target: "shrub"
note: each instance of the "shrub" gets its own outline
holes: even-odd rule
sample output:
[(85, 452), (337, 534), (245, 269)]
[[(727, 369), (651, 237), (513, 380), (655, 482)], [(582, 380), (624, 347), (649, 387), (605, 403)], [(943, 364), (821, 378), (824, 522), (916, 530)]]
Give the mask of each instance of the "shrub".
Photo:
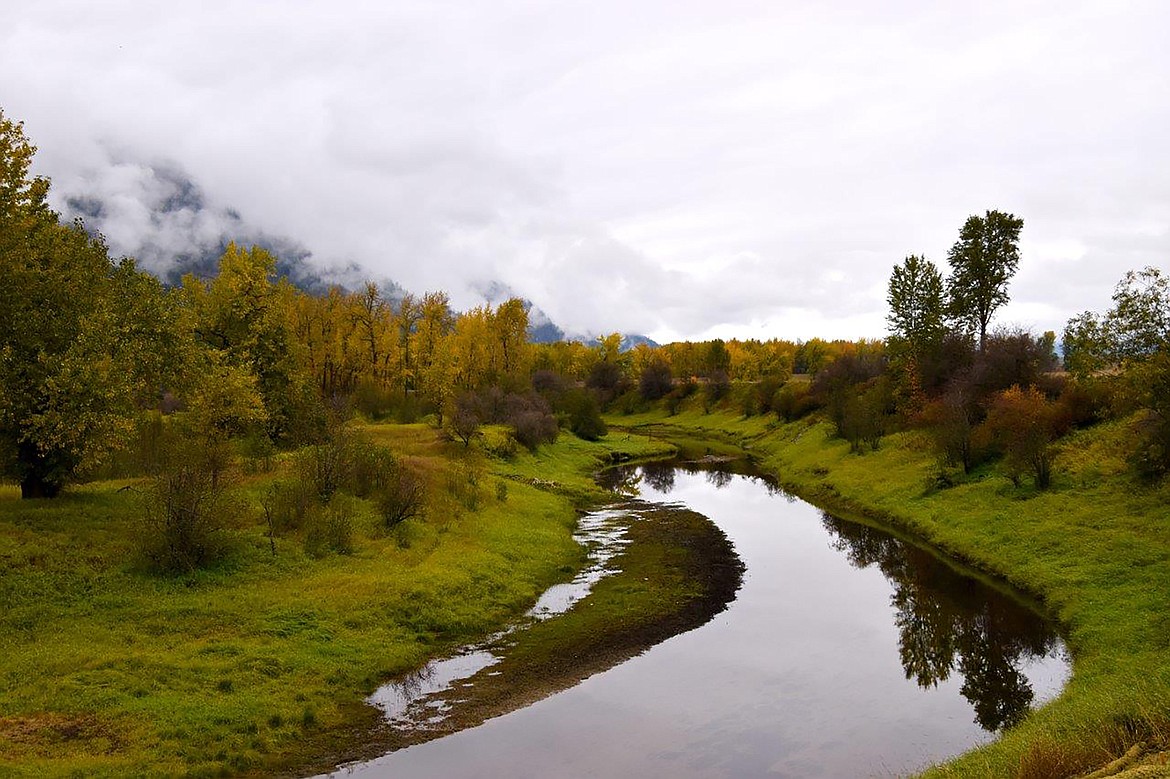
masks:
[(356, 510), (353, 499), (343, 494), (336, 495), (325, 505), (314, 505), (307, 513), (304, 525), (304, 547), (307, 553), (315, 557), (322, 557), (332, 552), (342, 554), (351, 554), (354, 549), (354, 530)]
[(1170, 472), (1170, 352), (1162, 351), (1131, 367), (1127, 379), (1135, 388), (1141, 410), (1139, 425), (1140, 443), (1131, 459), (1141, 477), (1149, 481), (1159, 480)]
[(881, 383), (863, 390), (856, 388), (844, 391), (846, 396), (841, 406), (841, 412), (837, 424), (837, 431), (839, 436), (848, 440), (854, 453), (861, 453), (865, 444), (875, 451), (879, 448), (881, 438), (885, 433), (888, 408)]
[(727, 396), (731, 389), (730, 379), (727, 373), (719, 368), (709, 374), (704, 390), (704, 411), (709, 413), (717, 403)]
[(307, 447), (298, 453), (295, 468), (300, 480), (310, 485), (322, 503), (327, 503), (338, 490), (345, 490), (359, 497), (366, 497), (379, 488), (387, 471), (393, 467), (394, 461), (391, 453), (354, 431), (346, 424), (338, 423), (330, 426), (326, 441)]
[(306, 482), (297, 479), (292, 481), (277, 482), (271, 485), (262, 502), (263, 509), (268, 522), (274, 532), (282, 532), (301, 528), (309, 511), (317, 504), (317, 497)]
[(772, 400), (772, 409), (779, 417), (788, 422), (802, 418), (819, 407), (817, 399), (812, 395), (809, 385), (805, 383), (789, 381), (777, 391)]
[(591, 392), (577, 390), (569, 394), (566, 398), (566, 404), (568, 408), (568, 423), (570, 431), (584, 440), (594, 441), (604, 436), (609, 432), (600, 412), (600, 408), (595, 396)]
[(513, 429), (516, 440), (532, 452), (542, 443), (550, 443), (556, 440), (559, 427), (547, 403), (537, 394), (532, 393), (524, 395), (508, 395), (506, 406), (505, 420)]
[(594, 390), (603, 406), (607, 406), (612, 400), (625, 392), (627, 388), (627, 383), (620, 366), (613, 362), (605, 360), (600, 360), (593, 365), (585, 383), (587, 388)]
[(760, 413), (760, 406), (758, 398), (753, 388), (740, 394), (739, 404), (744, 418), (755, 416)]
[(975, 355), (972, 377), (980, 395), (985, 398), (993, 393), (1015, 387), (1036, 387), (1044, 373), (1055, 368), (1055, 358), (1051, 351), (1051, 345), (1043, 338), (1038, 339), (1024, 331), (1002, 329), (988, 336), (983, 350)]
[(494, 429), (485, 434), (483, 442), (484, 450), (491, 455), (500, 459), (511, 460), (516, 456), (518, 449), (516, 441), (510, 433), (504, 433)]
[(977, 433), (982, 417), (982, 411), (974, 400), (969, 388), (965, 384), (959, 383), (952, 386), (942, 398), (927, 404), (920, 415), (921, 420), (925, 423), (934, 441), (940, 460), (947, 465), (959, 466), (965, 475), (990, 454), (984, 440)]
[(425, 508), (425, 486), (422, 478), (399, 462), (390, 472), (381, 489), (373, 499), (385, 528), (390, 529), (409, 519), (422, 516)]
[(140, 539), (144, 556), (155, 569), (170, 574), (185, 573), (207, 566), (220, 557), (225, 548), (222, 531), (240, 510), (227, 494), (225, 464), (228, 460), (225, 443), (214, 440), (187, 440), (171, 436), (143, 500), (143, 530)]
[(1088, 378), (1070, 378), (1064, 382), (1058, 397), (1059, 413), (1064, 423), (1070, 427), (1086, 427), (1108, 419), (1113, 403), (1111, 382), (1109, 377), (1090, 377)]
[(667, 395), (673, 388), (671, 369), (668, 363), (660, 357), (655, 357), (644, 367), (639, 379), (639, 393), (643, 400), (654, 401)]
[(1051, 483), (1052, 456), (1051, 445), (1059, 432), (1056, 428), (1057, 415), (1055, 407), (1034, 386), (1024, 389), (1014, 386), (994, 397), (987, 422), (988, 428), (1003, 448), (1007, 467), (1012, 481), (1018, 485), (1021, 473), (1030, 472), (1036, 489), (1046, 489)]
[(351, 396), (351, 400), (354, 410), (373, 420), (378, 420), (392, 412), (396, 404), (396, 393), (385, 387), (378, 381), (367, 377), (359, 381)]
[(774, 374), (770, 374), (760, 379), (753, 387), (756, 407), (759, 413), (765, 414), (773, 411), (773, 402), (778, 392), (784, 384), (786, 380), (782, 377)]
[(542, 369), (534, 372), (532, 378), (532, 388), (551, 402), (568, 388), (568, 383), (564, 377), (552, 370)]
[(479, 402), (475, 395), (468, 393), (464, 393), (456, 398), (454, 411), (448, 417), (448, 430), (453, 437), (463, 442), (465, 447), (469, 446), (471, 440), (479, 432), (480, 420)]

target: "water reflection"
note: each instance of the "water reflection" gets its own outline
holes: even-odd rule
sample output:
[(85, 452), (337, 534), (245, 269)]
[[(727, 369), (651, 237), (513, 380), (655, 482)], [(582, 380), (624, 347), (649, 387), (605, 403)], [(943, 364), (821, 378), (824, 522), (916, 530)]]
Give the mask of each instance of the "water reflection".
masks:
[(643, 478), (649, 487), (665, 495), (671, 492), (675, 484), (675, 468), (672, 464), (662, 463), (649, 463), (640, 468)]
[[(855, 568), (877, 567), (894, 588), (890, 599), (899, 633), (899, 655), (907, 679), (928, 690), (958, 674), (962, 681), (960, 692), (974, 709), (974, 722), (991, 733), (1015, 725), (1027, 713), (1036, 696), (1023, 669), (1032, 659), (1052, 657), (1063, 647), (1052, 625), (1010, 596), (973, 580), (925, 549), (903, 541), (877, 528), (850, 522), (821, 511), (821, 521), (835, 549), (843, 553)], [(719, 490), (729, 485), (745, 464), (697, 462), (666, 462), (611, 468), (601, 475), (603, 485), (623, 495), (637, 495), (642, 486), (664, 495), (675, 489), (675, 473), (702, 474), (707, 483)], [(790, 503), (798, 499), (759, 474), (744, 477)]]
[(1022, 667), (1030, 659), (1050, 656), (1059, 647), (1059, 638), (1050, 625), (1012, 598), (990, 587), (981, 587), (931, 553), (874, 528), (822, 513), (822, 524), (834, 539), (833, 543), (858, 569), (876, 565), (895, 588), (891, 599), (900, 636), (898, 649), (906, 676), (925, 688), (935, 687), (956, 672), (962, 676), (961, 694), (973, 705), (977, 724), (993, 732), (1014, 725), (1026, 714), (1035, 696)]
[[(557, 695), (456, 734), (400, 750), (345, 772), (380, 778), (635, 776), (651, 779), (724, 779), (762, 775), (807, 779), (908, 774), (989, 740), (995, 731), (1017, 721), (1029, 706), (1057, 695), (1069, 671), (1056, 636), (1041, 616), (981, 581), (966, 576), (923, 549), (881, 531), (825, 515), (758, 476), (709, 475), (712, 457), (696, 463), (609, 470), (602, 481), (618, 493), (643, 499), (619, 502), (633, 512), (654, 506), (683, 507), (709, 517), (729, 539), (748, 569), (733, 603), (701, 628), (680, 634)], [(432, 723), (452, 707), (446, 723), (481, 721), (475, 701), (510, 690), (513, 657), (412, 704), (422, 741), (448, 725)], [(415, 681), (404, 693), (418, 695), (445, 675), (445, 667)], [(569, 653), (553, 661), (569, 669), (579, 658)], [(640, 514), (629, 527), (643, 527)]]

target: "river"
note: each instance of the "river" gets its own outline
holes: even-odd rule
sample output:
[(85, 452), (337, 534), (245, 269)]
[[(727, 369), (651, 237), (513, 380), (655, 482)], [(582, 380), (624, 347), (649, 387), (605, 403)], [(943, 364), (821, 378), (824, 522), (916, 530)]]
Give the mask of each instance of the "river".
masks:
[[(873, 527), (838, 519), (773, 487), (764, 479), (717, 470), (656, 465), (614, 470), (608, 486), (651, 503), (677, 503), (705, 515), (726, 533), (746, 567), (743, 584), (728, 608), (699, 628), (674, 637), (567, 690), (475, 727), (336, 770), (335, 776), (424, 778), (429, 777), (817, 777), (898, 776), (960, 753), (987, 740), (1060, 691), (1069, 674), (1068, 656), (1053, 624), (1011, 592), (969, 575), (929, 550)], [(491, 673), (492, 653), (474, 647), (403, 686), (390, 685), (374, 697), (390, 718), (401, 716), (410, 695), (467, 685), (473, 673)], [(622, 546), (620, 534), (607, 531), (600, 512), (591, 521), (602, 529), (599, 561), (585, 577), (602, 575)], [(567, 609), (588, 591), (586, 582), (557, 590), (550, 600)], [(440, 713), (460, 700), (450, 695), (427, 703)]]

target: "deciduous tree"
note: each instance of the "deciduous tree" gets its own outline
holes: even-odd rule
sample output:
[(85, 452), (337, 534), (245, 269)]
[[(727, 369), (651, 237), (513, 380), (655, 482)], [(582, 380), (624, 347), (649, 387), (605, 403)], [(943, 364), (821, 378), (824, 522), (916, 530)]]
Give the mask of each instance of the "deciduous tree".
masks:
[[(160, 346), (151, 342), (168, 320), (167, 302), (158, 284), (142, 277), (130, 260), (114, 265), (102, 240), (88, 235), (81, 224), (63, 225), (47, 204), (48, 181), (28, 174), (35, 149), (23, 134), (23, 126), (0, 115), (0, 467), (20, 483), (23, 497), (54, 497), (82, 466), (98, 463), (131, 430), (136, 401), (154, 397), (161, 388), (149, 384), (162, 380), (163, 368), (156, 359)], [(136, 321), (135, 317), (149, 310), (161, 315), (161, 322)]]
[(948, 258), (953, 273), (947, 283), (948, 313), (951, 319), (970, 332), (978, 332), (981, 352), (985, 344), (988, 325), (995, 311), (1009, 301), (1007, 289), (1010, 280), (1016, 272), (1019, 260), (1019, 236), (1024, 221), (1012, 215), (998, 211), (987, 211), (983, 217), (973, 215), (968, 218), (961, 229), (959, 239), (949, 251)]
[(909, 254), (901, 264), (895, 266), (888, 284), (887, 301), (889, 308), (887, 322), (890, 333), (889, 346), (893, 354), (915, 360), (942, 337), (944, 329), (943, 279), (936, 266), (924, 257)]

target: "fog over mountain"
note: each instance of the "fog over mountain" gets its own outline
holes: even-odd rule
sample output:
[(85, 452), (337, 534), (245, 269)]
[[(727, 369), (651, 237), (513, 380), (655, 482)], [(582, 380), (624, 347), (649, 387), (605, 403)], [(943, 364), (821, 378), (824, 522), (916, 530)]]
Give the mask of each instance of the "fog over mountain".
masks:
[(89, 231), (102, 234), (114, 256), (133, 256), (139, 266), (168, 283), (175, 284), (188, 272), (201, 277), (214, 276), (221, 255), (229, 242), (262, 246), (277, 258), (277, 271), (305, 290), (319, 292), (334, 284), (352, 289), (366, 279), (379, 281), (389, 297), (400, 291), (392, 281), (378, 278), (355, 263), (332, 264), (318, 260), (302, 245), (289, 237), (272, 235), (250, 223), (232, 207), (210, 203), (198, 184), (174, 164), (146, 164), (121, 161), (91, 172), (70, 188), (58, 187), (52, 196), (64, 219), (81, 219)]
[[(175, 165), (117, 163), (99, 171), (73, 191), (53, 193), (64, 219), (81, 219), (89, 231), (103, 235), (114, 256), (134, 256), (139, 266), (170, 284), (177, 284), (188, 272), (204, 279), (217, 273), (218, 261), (228, 243), (263, 246), (277, 258), (277, 272), (305, 291), (320, 292), (336, 285), (353, 291), (366, 281), (376, 281), (387, 299), (396, 302), (409, 291), (419, 295), (422, 290), (407, 290), (391, 279), (381, 277), (356, 263), (331, 264), (316, 257), (302, 245), (287, 237), (266, 235), (232, 207), (212, 205), (198, 185)], [(537, 305), (528, 299), (531, 338), (539, 343), (563, 340), (593, 341), (601, 332), (566, 333)], [(477, 302), (495, 305), (521, 294), (497, 280), (483, 283), (469, 282), (469, 288), (481, 298)], [(655, 343), (642, 335), (628, 334), (622, 348), (630, 348), (637, 343)]]
[(991, 0), (978, 4), (706, 0), (403, 3), (333, 2), (156, 4), (133, 0), (79, 6), (60, 0), (13, 3), (0, 27), (0, 103), (39, 147), (35, 171), (52, 177), (60, 208), (99, 220), (113, 245), (168, 273), (237, 231), (262, 243), (281, 239), (325, 280), (355, 265), (413, 291), (444, 289), (460, 309), (484, 300), (479, 289), (496, 280), (531, 301), (568, 332), (639, 331), (659, 339), (724, 337), (881, 337), (887, 282), (891, 268), (911, 252), (942, 265), (966, 217), (996, 208), (1024, 218), (1020, 270), (999, 321), (1052, 330), (1083, 309), (1104, 309), (1111, 286), (1129, 269), (1166, 264), (1170, 253), (1170, 184), (1167, 154), (1170, 5), (1156, 0)]

